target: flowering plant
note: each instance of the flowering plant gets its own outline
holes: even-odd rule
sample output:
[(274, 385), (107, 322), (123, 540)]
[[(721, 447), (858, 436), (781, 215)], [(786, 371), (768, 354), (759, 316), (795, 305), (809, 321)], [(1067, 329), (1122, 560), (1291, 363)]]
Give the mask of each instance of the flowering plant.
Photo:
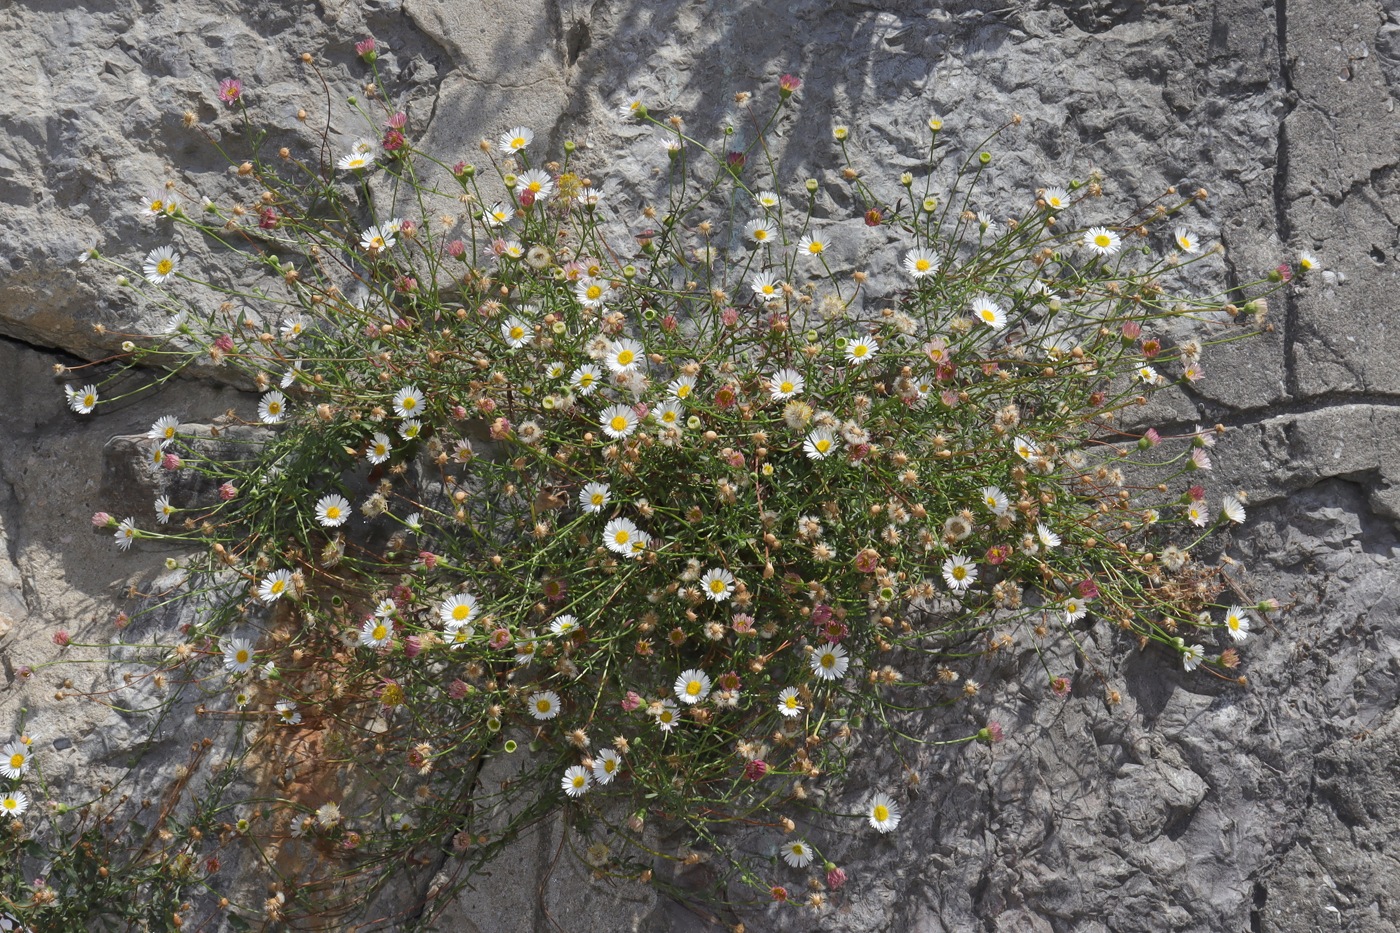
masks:
[[(1203, 193), (1165, 196), (1132, 216), (1084, 228), (1102, 188), (1098, 178), (1037, 190), (998, 219), (976, 210), (996, 136), (968, 149), (932, 119), (921, 172), (887, 180), (859, 168), (846, 127), (834, 131), (854, 225), (823, 224), (819, 181), (788, 189), (768, 145), (802, 83), (785, 74), (768, 113), (744, 106), (750, 142), (711, 147), (636, 100), (622, 105), (622, 119), (652, 125), (664, 144), (664, 190), (633, 216), (587, 177), (572, 143), (550, 162), (525, 126), (483, 143), (479, 166), (419, 151), (407, 115), (389, 110), (371, 39), (356, 46), (379, 91), (360, 110), (375, 130), (334, 157), (262, 147), (254, 93), (230, 80), (218, 92), (247, 135), (238, 196), (202, 205), (173, 185), (145, 205), (172, 233), (123, 279), (173, 316), (166, 335), (130, 335), (125, 358), (134, 367), (218, 366), (261, 392), (255, 417), (207, 427), (160, 418), (144, 443), (155, 476), (199, 475), (204, 482), (169, 484), (146, 517), (98, 517), (122, 548), (171, 539), (196, 545), (182, 586), (203, 598), (197, 618), (159, 665), (202, 691), (202, 709), (227, 711), (247, 739), (236, 753), (244, 778), (210, 785), (251, 814), (234, 825), (214, 807), (197, 810), (180, 842), (190, 854), (251, 839), (298, 880), (260, 908), (270, 916), (351, 911), (409, 854), (436, 846), (456, 856), (455, 885), (552, 808), (568, 806), (598, 874), (650, 878), (662, 862), (715, 861), (723, 897), (782, 899), (810, 865), (813, 906), (847, 881), (818, 838), (795, 833), (804, 801), (836, 823), (893, 833), (902, 819), (900, 786), (843, 798), (839, 779), (862, 741), (933, 745), (1002, 739), (996, 721), (919, 738), (928, 708), (962, 705), (981, 718), (979, 658), (1109, 624), (1185, 666), (1234, 680), (1238, 654), (1204, 645), (1243, 640), (1259, 607), (1220, 606), (1221, 571), (1192, 559), (1194, 545), (1218, 525), (1244, 521), (1243, 498), (1197, 486), (1220, 428), (1156, 431), (1131, 417), (1163, 385), (1199, 378), (1207, 348), (1263, 325), (1265, 297), (1193, 296), (1192, 267), (1207, 255), (1183, 218)], [(256, 283), (207, 280), (183, 258), (191, 237), (243, 255)], [(256, 770), (323, 748), (297, 794), (272, 793)], [(662, 851), (648, 827), (654, 817), (685, 827), (684, 851)], [(102, 382), (68, 389), (73, 410), (87, 414), (104, 403)], [(1063, 696), (1071, 681), (1047, 663), (1045, 686)], [(857, 235), (874, 271), (851, 268)]]

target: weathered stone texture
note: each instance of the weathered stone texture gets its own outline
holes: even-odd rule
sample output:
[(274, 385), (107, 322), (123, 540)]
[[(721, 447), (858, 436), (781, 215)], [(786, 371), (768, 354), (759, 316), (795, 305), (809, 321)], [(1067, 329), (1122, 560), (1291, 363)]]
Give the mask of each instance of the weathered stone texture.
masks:
[[(1051, 697), (1025, 654), (1026, 687), (998, 695), (982, 713), (1007, 725), (1004, 745), (921, 749), (912, 764), (920, 780), (899, 832), (890, 838), (819, 825), (808, 827), (852, 879), (822, 916), (767, 908), (719, 918), (758, 930), (1109, 932), (1113, 931), (1393, 932), (1400, 907), (1397, 698), (1400, 694), (1400, 285), (1400, 8), (1366, 0), (1016, 2), (733, 2), (373, 0), (365, 4), (159, 0), (112, 9), (51, 3), (0, 4), (9, 49), (0, 70), (12, 92), (0, 106), (0, 335), (0, 420), (0, 709), (12, 721), (24, 705), (42, 724), (45, 765), (76, 787), (100, 779), (138, 739), (138, 726), (96, 706), (51, 702), (59, 668), (22, 683), (14, 670), (54, 658), (53, 630), (65, 626), (77, 640), (106, 640), (125, 583), (157, 573), (164, 554), (144, 547), (118, 557), (87, 516), (114, 503), (99, 493), (109, 438), (143, 432), (160, 413), (199, 422), (254, 403), (237, 389), (193, 381), (83, 421), (68, 413), (51, 365), (100, 358), (124, 330), (158, 326), (160, 317), (111, 283), (112, 270), (73, 261), (91, 243), (131, 265), (168, 235), (132, 208), (145, 191), (173, 179), (184, 189), (218, 195), (237, 184), (181, 118), (189, 110), (216, 139), (233, 127), (214, 96), (218, 78), (241, 75), (282, 145), (311, 147), (328, 104), (296, 56), (311, 51), (330, 84), (336, 148), (363, 134), (342, 95), (358, 87), (353, 41), (372, 33), (389, 49), (379, 63), (421, 139), (451, 161), (512, 124), (530, 124), (554, 156), (565, 138), (580, 141), (582, 163), (623, 210), (652, 196), (665, 156), (646, 131), (619, 124), (613, 109), (628, 89), (706, 138), (736, 116), (734, 91), (771, 89), (784, 71), (805, 79), (776, 155), (786, 179), (819, 178), (819, 207), (842, 246), (835, 262), (888, 272), (888, 245), (862, 226), (836, 173), (831, 123), (849, 123), (859, 164), (887, 190), (916, 159), (929, 113), (943, 115), (955, 154), (969, 153), (1016, 112), (1026, 119), (990, 143), (995, 165), (975, 208), (996, 213), (1039, 187), (1102, 170), (1107, 194), (1084, 214), (1110, 220), (1172, 185), (1211, 193), (1186, 214), (1197, 231), (1230, 251), (1191, 268), (1206, 289), (1249, 281), (1307, 248), (1324, 266), (1271, 308), (1273, 334), (1209, 350), (1206, 380), (1150, 411), (1161, 422), (1229, 425), (1212, 480), (1250, 493), (1251, 517), (1228, 544), (1245, 590), (1279, 596), (1287, 609), (1246, 644), (1247, 690), (1181, 672), (1102, 626), (1084, 634), (1087, 659), (1061, 649), (1048, 659), (1075, 682), (1068, 699)], [(715, 919), (639, 889), (596, 887), (560, 847), (563, 823), (529, 836), (447, 910), (441, 930), (713, 930)], [(899, 773), (892, 756), (872, 748), (844, 803)], [(174, 772), (182, 743), (171, 736), (142, 780), (156, 788)], [(938, 739), (949, 725), (929, 719), (921, 729)], [(1121, 705), (1104, 704), (1105, 687), (1121, 691)]]

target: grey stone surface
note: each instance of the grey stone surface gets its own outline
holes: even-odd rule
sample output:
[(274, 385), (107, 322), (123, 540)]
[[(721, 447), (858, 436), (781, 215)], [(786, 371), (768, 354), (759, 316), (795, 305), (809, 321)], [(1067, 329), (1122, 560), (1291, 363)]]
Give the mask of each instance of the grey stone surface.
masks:
[[(833, 170), (832, 122), (849, 123), (863, 168), (896, 174), (908, 164), (929, 112), (942, 114), (956, 149), (968, 152), (1015, 111), (1026, 120), (994, 143), (997, 170), (977, 208), (995, 212), (1037, 187), (1102, 169), (1108, 196), (1092, 208), (1109, 218), (1171, 185), (1210, 189), (1192, 224), (1230, 252), (1194, 268), (1211, 285), (1241, 283), (1307, 249), (1324, 265), (1272, 307), (1273, 334), (1209, 350), (1206, 380), (1151, 413), (1164, 424), (1226, 423), (1213, 480), (1249, 492), (1251, 517), (1226, 546), (1249, 592), (1278, 595), (1287, 608), (1246, 646), (1247, 689), (1184, 674), (1100, 628), (1085, 634), (1087, 659), (1051, 654), (1075, 686), (1063, 700), (1036, 686), (1029, 645), (1005, 664), (1033, 674), (985, 711), (1007, 725), (1005, 744), (924, 750), (912, 764), (919, 783), (900, 790), (907, 817), (895, 836), (833, 835), (824, 848), (852, 877), (821, 915), (762, 907), (716, 918), (637, 889), (596, 886), (568, 855), (555, 859), (568, 827), (542, 825), (447, 909), (439, 929), (696, 931), (742, 920), (749, 930), (1053, 931), (1395, 931), (1400, 908), (1396, 775), (1400, 652), (1400, 203), (1400, 8), (1367, 0), (1213, 0), (1192, 5), (1125, 0), (1059, 2), (731, 2), (374, 0), (363, 4), (160, 0), (113, 9), (35, 2), (0, 5), (9, 51), (0, 72), (15, 93), (0, 104), (0, 335), (0, 419), (0, 710), (8, 727), (24, 707), (45, 738), (45, 769), (76, 788), (116, 774), (140, 727), (93, 704), (52, 700), (65, 674), (50, 636), (63, 626), (79, 641), (106, 641), (125, 586), (158, 573), (165, 553), (145, 548), (119, 557), (87, 516), (113, 504), (101, 491), (109, 439), (139, 433), (166, 412), (197, 422), (252, 403), (235, 389), (188, 381), (160, 400), (136, 399), (87, 422), (67, 412), (51, 366), (101, 358), (125, 330), (153, 327), (161, 319), (113, 284), (111, 271), (73, 260), (90, 243), (132, 264), (168, 233), (134, 209), (144, 192), (169, 180), (194, 195), (238, 190), (181, 116), (188, 110), (216, 137), (231, 126), (213, 94), (219, 77), (241, 75), (287, 145), (316, 144), (295, 110), (325, 111), (296, 55), (311, 51), (334, 88), (357, 91), (353, 41), (373, 33), (388, 50), (380, 64), (426, 146), (471, 159), (478, 139), (520, 122), (532, 126), (553, 156), (567, 137), (615, 204), (634, 206), (653, 196), (664, 157), (645, 131), (619, 125), (612, 109), (628, 89), (706, 137), (735, 115), (733, 92), (768, 90), (785, 71), (806, 81), (777, 157), (785, 177), (820, 179), (820, 207), (846, 245), (841, 262), (879, 269), (882, 243), (867, 236)], [(190, 736), (171, 734), (142, 779), (151, 789), (170, 779)], [(898, 768), (874, 751), (855, 781), (884, 786)], [(351, 126), (344, 98), (331, 95), (332, 122)]]

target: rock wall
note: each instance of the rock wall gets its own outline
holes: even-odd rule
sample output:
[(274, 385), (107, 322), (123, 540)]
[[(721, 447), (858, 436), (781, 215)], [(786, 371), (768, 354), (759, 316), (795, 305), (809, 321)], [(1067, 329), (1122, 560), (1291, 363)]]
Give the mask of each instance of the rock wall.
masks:
[[(971, 148), (1015, 111), (1025, 122), (1001, 138), (985, 206), (1100, 168), (1107, 181), (1106, 211), (1173, 186), (1210, 189), (1195, 226), (1229, 251), (1209, 272), (1233, 285), (1308, 249), (1324, 267), (1274, 303), (1270, 336), (1214, 350), (1205, 380), (1153, 411), (1163, 424), (1223, 423), (1232, 430), (1215, 453), (1217, 479), (1249, 492), (1250, 517), (1227, 547), (1249, 592), (1277, 595), (1288, 608), (1247, 644), (1247, 690), (1185, 673), (1094, 628), (1071, 697), (1056, 699), (1031, 679), (984, 711), (1007, 725), (1006, 743), (930, 751), (915, 762), (920, 783), (898, 834), (833, 838), (828, 853), (852, 878), (821, 915), (763, 907), (716, 919), (638, 888), (597, 887), (559, 850), (563, 826), (543, 826), (453, 905), (441, 930), (703, 930), (742, 920), (749, 930), (950, 931), (1396, 931), (1400, 905), (1394, 846), (1400, 835), (1400, 654), (1400, 170), (1400, 7), (1371, 0), (1206, 0), (1192, 5), (1141, 0), (895, 2), (608, 0), (326, 0), (320, 3), (142, 0), (99, 9), (35, 0), (0, 5), (9, 51), (0, 68), (12, 92), (0, 105), (0, 336), (0, 739), (25, 710), (51, 780), (79, 789), (112, 772), (139, 735), (101, 705), (56, 699), (73, 669), (44, 666), (61, 654), (50, 638), (62, 627), (77, 641), (106, 641), (127, 584), (156, 575), (166, 554), (150, 548), (119, 556), (87, 519), (120, 491), (102, 486), (109, 438), (143, 431), (162, 413), (204, 421), (231, 407), (249, 414), (253, 397), (209, 378), (179, 382), (158, 399), (134, 396), (86, 420), (67, 412), (53, 367), (103, 359), (123, 333), (159, 323), (93, 264), (74, 262), (89, 245), (134, 262), (163, 238), (135, 205), (167, 180), (215, 194), (232, 183), (183, 114), (218, 136), (217, 79), (241, 76), (288, 144), (314, 144), (298, 109), (348, 125), (343, 95), (321, 96), (297, 56), (310, 51), (332, 87), (356, 88), (355, 40), (373, 34), (388, 51), (379, 62), (428, 149), (470, 158), (478, 139), (517, 124), (532, 126), (554, 154), (570, 138), (611, 199), (634, 204), (666, 157), (641, 129), (621, 126), (613, 111), (626, 89), (706, 135), (733, 113), (733, 92), (773, 87), (785, 71), (805, 79), (780, 158), (786, 176), (820, 178), (822, 212), (859, 229), (834, 175), (830, 124), (846, 122), (865, 166), (895, 173), (912, 164), (929, 113), (941, 114), (956, 145)], [(188, 739), (176, 725), (165, 734), (150, 787), (171, 778)], [(870, 782), (888, 779), (878, 755), (866, 765)], [(1120, 691), (1122, 704), (1106, 706), (1104, 686)]]

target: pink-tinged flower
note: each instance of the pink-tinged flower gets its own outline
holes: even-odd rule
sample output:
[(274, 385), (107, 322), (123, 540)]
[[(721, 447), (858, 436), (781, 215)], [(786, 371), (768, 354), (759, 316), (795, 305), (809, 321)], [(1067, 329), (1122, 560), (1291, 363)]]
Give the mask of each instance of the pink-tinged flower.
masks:
[(536, 201), (536, 194), (532, 191), (527, 189), (519, 194), (517, 200), (520, 206), (524, 209), (530, 209)]
[(732, 451), (727, 459), (728, 465), (739, 470), (745, 466), (745, 460), (743, 454), (737, 451)]
[(1154, 359), (1160, 354), (1162, 347), (1161, 342), (1154, 338), (1142, 341), (1141, 348), (1143, 356), (1148, 359)]
[(761, 779), (766, 773), (768, 766), (762, 759), (755, 759), (746, 762), (744, 766), (744, 774), (745, 778), (755, 781)]
[(490, 428), (490, 435), (493, 440), (504, 440), (510, 437), (512, 426), (510, 420), (504, 417), (499, 417), (494, 420)]
[(488, 644), (491, 648), (499, 650), (504, 648), (510, 645), (512, 640), (509, 631), (503, 628), (498, 628), (492, 631)]
[(405, 638), (403, 642), (405, 656), (410, 659), (415, 657), (422, 651), (422, 641), (419, 635), (410, 635)]
[(1203, 502), (1205, 498), (1206, 494), (1205, 488), (1200, 485), (1193, 485), (1186, 490), (1189, 501), (1194, 502)]
[(819, 628), (823, 626), (834, 617), (834, 611), (831, 606), (823, 603), (818, 605), (812, 610), (811, 617), (812, 623)]
[(401, 293), (412, 293), (418, 291), (418, 282), (413, 276), (401, 275), (395, 279), (395, 289)]
[(438, 561), (438, 556), (432, 552), (426, 551), (421, 551), (419, 555), (419, 561), (425, 569), (433, 569), (436, 565)]
[(1004, 731), (1000, 724), (995, 721), (991, 721), (983, 729), (978, 732), (976, 736), (977, 740), (990, 745), (998, 743), (1004, 740)]
[(997, 545), (988, 549), (985, 558), (987, 564), (995, 566), (1002, 564), (1010, 555), (1012, 549), (1007, 545)]
[(390, 129), (401, 130), (406, 126), (407, 118), (406, 112), (398, 111), (389, 118), (385, 123), (386, 128)]
[(621, 702), (621, 706), (624, 711), (629, 712), (634, 711), (642, 705), (642, 697), (634, 691), (629, 690)]
[(459, 679), (454, 679), (448, 686), (448, 694), (451, 699), (460, 699), (467, 695), (469, 688), (468, 684)]
[(1161, 438), (1159, 432), (1152, 428), (1148, 428), (1145, 432), (1142, 440), (1149, 448), (1157, 446), (1161, 443)]
[(837, 890), (843, 886), (848, 880), (847, 874), (842, 868), (832, 866), (827, 872), (826, 879), (827, 887), (831, 890)]
[(726, 327), (733, 327), (737, 325), (739, 318), (739, 312), (734, 307), (725, 307), (721, 313), (721, 323)]
[(1141, 334), (1142, 328), (1140, 323), (1135, 321), (1125, 321), (1121, 328), (1121, 332), (1124, 342), (1130, 344), (1136, 341)]
[(235, 78), (229, 78), (221, 81), (217, 93), (219, 99), (231, 107), (241, 99), (242, 91), (242, 85), (240, 80)]
[(128, 614), (123, 611), (118, 613), (114, 619), (114, 627), (120, 630), (126, 627), (130, 623), (130, 618)]
[(858, 462), (870, 454), (871, 446), (867, 443), (859, 443), (849, 447), (848, 452), (848, 457), (851, 462)]
[(481, 414), (489, 416), (496, 410), (497, 404), (494, 399), (488, 398), (482, 398), (476, 401), (476, 407)]
[(543, 590), (546, 600), (550, 602), (558, 602), (564, 599), (568, 591), (568, 586), (566, 581), (561, 579), (550, 579), (543, 582)]
[(732, 628), (735, 633), (741, 635), (752, 635), (755, 631), (755, 620), (751, 615), (740, 613), (734, 615), (732, 621)]
[(663, 330), (668, 333), (672, 333), (678, 328), (678, 319), (672, 314), (666, 314), (661, 320), (661, 326)]
[(1091, 579), (1086, 579), (1076, 584), (1076, 590), (1081, 598), (1088, 600), (1097, 598), (1099, 595), (1099, 590), (1095, 582)]
[(1053, 694), (1058, 697), (1063, 697), (1068, 695), (1070, 691), (1070, 682), (1068, 678), (1062, 676), (1051, 679), (1050, 687)]
[(736, 175), (742, 170), (746, 163), (746, 156), (743, 152), (735, 151), (729, 151), (726, 156), (726, 165), (731, 172)]
[(466, 248), (464, 243), (461, 239), (457, 239), (450, 242), (447, 247), (447, 251), (449, 256), (454, 259), (462, 260), (466, 253)]
[(717, 681), (720, 690), (733, 692), (741, 689), (742, 683), (740, 678), (737, 672), (730, 671), (720, 675)]
[(91, 519), (92, 526), (95, 528), (104, 528), (113, 527), (115, 523), (115, 519), (108, 513), (101, 511), (94, 513)]
[(1292, 275), (1292, 268), (1286, 263), (1278, 265), (1274, 271), (1269, 277), (1272, 281), (1279, 282), (1287, 282), (1291, 281)]
[(1191, 456), (1191, 464), (1190, 469), (1208, 471), (1212, 469), (1212, 463), (1210, 458), (1206, 451), (1202, 448), (1197, 448), (1192, 451)]
[(67, 646), (70, 642), (70, 638), (69, 634), (66, 630), (60, 629), (53, 634), (52, 639), (54, 644), (60, 647)]
[(787, 902), (789, 895), (787, 889), (783, 886), (779, 885), (775, 885), (770, 888), (770, 895), (773, 901), (780, 903)]
[(783, 74), (779, 81), (779, 88), (780, 98), (784, 100), (788, 98), (801, 87), (802, 82), (800, 78), (790, 74)]
[(858, 571), (865, 573), (873, 573), (879, 568), (879, 553), (871, 548), (866, 548), (859, 552), (855, 560), (855, 566)]
[(213, 348), (225, 353), (232, 352), (234, 348), (234, 342), (231, 334), (222, 334), (216, 338), (213, 344)]
[(832, 617), (820, 627), (820, 633), (827, 643), (832, 644), (839, 644), (849, 632), (848, 627), (842, 622)]
[(371, 37), (368, 37), (355, 44), (355, 49), (358, 56), (368, 63), (374, 62), (377, 58), (377, 45), (375, 39)]
[(405, 145), (406, 140), (403, 134), (397, 129), (391, 129), (386, 131), (381, 140), (381, 146), (384, 151), (392, 153), (401, 150)]
[(714, 404), (721, 409), (727, 409), (731, 408), (736, 404), (737, 398), (737, 394), (732, 386), (726, 385), (720, 388), (715, 395)]
[(162, 459), (161, 468), (170, 471), (178, 471), (182, 466), (182, 459), (176, 454), (167, 452)]
[(467, 175), (468, 165), (465, 161), (458, 161), (452, 168), (452, 174), (459, 179)]
[(260, 213), (259, 218), (259, 229), (272, 230), (277, 228), (280, 224), (280, 217), (274, 209), (270, 208), (265, 208)]
[(882, 213), (879, 209), (873, 208), (865, 213), (864, 217), (866, 225), (870, 227), (879, 227), (883, 222), (883, 217)]
[(237, 497), (238, 491), (237, 487), (232, 482), (224, 482), (219, 488), (219, 498), (223, 501), (229, 501)]

